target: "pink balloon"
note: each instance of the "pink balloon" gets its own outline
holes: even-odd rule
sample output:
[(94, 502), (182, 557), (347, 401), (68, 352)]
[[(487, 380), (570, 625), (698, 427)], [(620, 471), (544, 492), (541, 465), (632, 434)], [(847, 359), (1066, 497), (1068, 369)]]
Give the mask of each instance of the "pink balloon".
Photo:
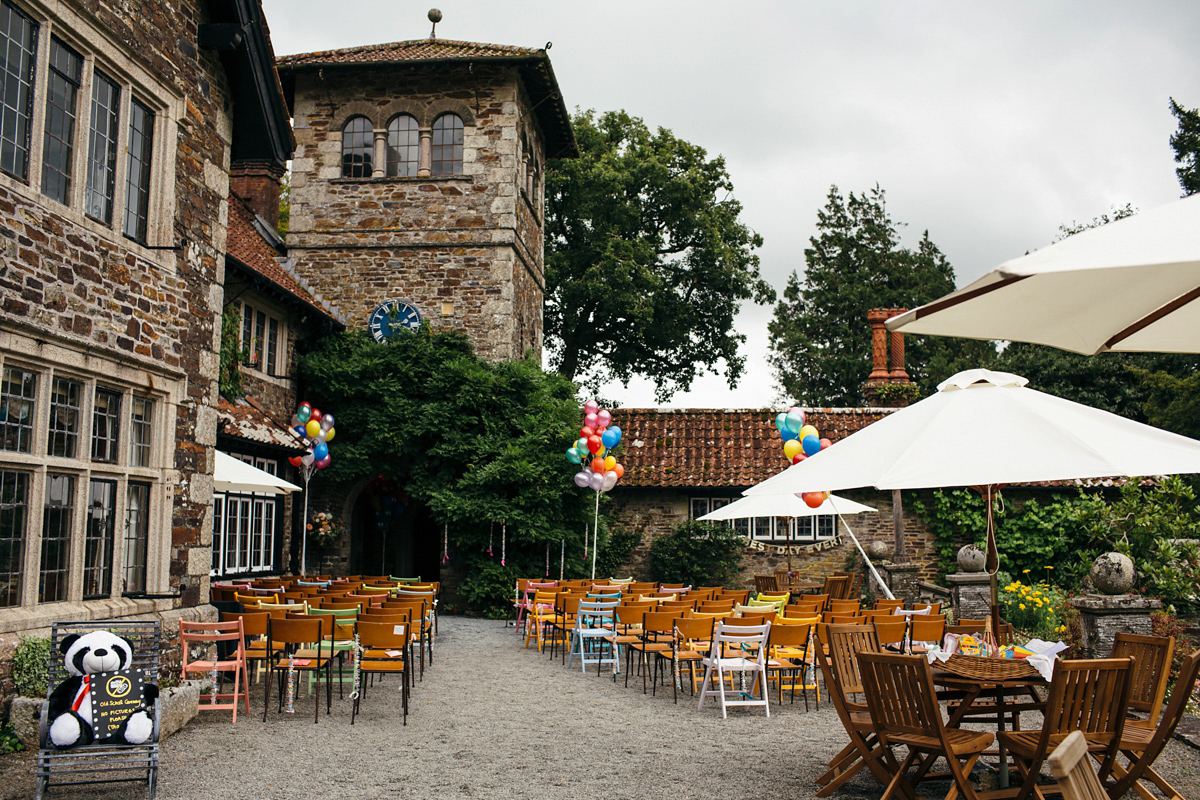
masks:
[(594, 411), (585, 415), (584, 421), (586, 427), (590, 427), (594, 429), (598, 426), (598, 416)]
[(591, 474), (586, 471), (580, 471), (575, 474), (573, 479), (576, 485), (580, 488), (587, 488), (590, 482)]
[(585, 414), (594, 414), (598, 411), (599, 407), (595, 400), (590, 400), (585, 403), (584, 408)]
[(602, 427), (606, 427), (612, 422), (612, 414), (606, 409), (602, 409), (597, 412), (597, 422)]
[(318, 469), (323, 469), (329, 466), (331, 462), (331, 455), (326, 455), (325, 457), (314, 463)]
[(820, 449), (823, 450), (831, 446), (832, 442), (827, 438), (820, 438)]

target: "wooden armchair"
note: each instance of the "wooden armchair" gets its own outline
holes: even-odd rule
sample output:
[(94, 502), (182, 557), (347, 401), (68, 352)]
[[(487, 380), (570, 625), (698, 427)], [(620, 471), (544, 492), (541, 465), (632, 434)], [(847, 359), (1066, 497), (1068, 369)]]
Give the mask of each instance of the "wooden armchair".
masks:
[(1110, 800), (1093, 767), (1088, 751), (1087, 740), (1080, 731), (1073, 731), (1047, 758), (1047, 762), (1061, 790), (1064, 800)]

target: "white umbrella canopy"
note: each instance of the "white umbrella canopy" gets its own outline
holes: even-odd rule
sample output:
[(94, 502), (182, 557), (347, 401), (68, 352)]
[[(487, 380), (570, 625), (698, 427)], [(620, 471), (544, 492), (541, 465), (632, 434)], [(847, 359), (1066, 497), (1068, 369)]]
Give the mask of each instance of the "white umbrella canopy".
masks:
[(870, 485), (882, 490), (973, 486), (987, 497), (988, 572), (998, 569), (991, 500), (998, 486), (1015, 483), (1117, 476), (1138, 476), (1200, 472), (1200, 442), (1026, 387), (1027, 379), (1012, 374), (980, 369), (960, 372), (940, 384), (937, 394), (897, 411), (746, 491), (747, 495), (839, 490)]
[(299, 491), (300, 487), (219, 451), (215, 451), (216, 458), (214, 470), (214, 490), (220, 492), (251, 492), (280, 494)]
[(696, 519), (703, 521), (715, 521), (762, 517), (800, 517), (824, 515), (851, 514), (877, 511), (874, 508), (845, 498), (832, 495), (816, 508), (811, 507), (799, 497), (794, 494), (758, 494), (744, 497)]
[(1099, 227), (1087, 230), (1022, 257), (1012, 259), (972, 283), (933, 302), (888, 320), (887, 328), (900, 332), (1040, 343), (1087, 355), (1108, 351), (1200, 353), (1200, 195), (1195, 195)]
[(1138, 476), (1200, 472), (1200, 442), (1026, 387), (1027, 379), (1010, 374), (980, 369), (961, 372), (940, 384), (937, 393), (911, 406), (899, 410), (746, 491), (747, 495), (839, 490), (870, 485), (882, 490), (987, 485), (1117, 476)]

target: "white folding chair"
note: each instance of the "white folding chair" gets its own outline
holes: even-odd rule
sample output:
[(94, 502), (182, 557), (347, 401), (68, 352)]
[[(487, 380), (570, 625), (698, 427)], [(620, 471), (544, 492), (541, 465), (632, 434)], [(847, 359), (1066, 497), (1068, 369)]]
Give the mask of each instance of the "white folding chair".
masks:
[[(756, 626), (730, 625), (720, 621), (714, 634), (709, 655), (701, 661), (706, 669), (698, 706), (699, 711), (709, 695), (717, 695), (720, 704), (723, 718), (727, 717), (726, 709), (730, 706), (762, 706), (769, 718), (768, 687), (766, 669), (767, 642), (771, 625), (769, 621)], [(740, 686), (733, 683), (734, 689), (725, 689), (726, 676), (733, 680), (740, 680)], [(753, 675), (753, 685), (747, 687), (747, 680)]]
[[(570, 632), (571, 640), (567, 666), (570, 668), (577, 652), (581, 661), (581, 671), (586, 672), (588, 664), (597, 664), (597, 674), (605, 663), (611, 664), (615, 675), (619, 672), (619, 661), (616, 645), (617, 632), (615, 624), (614, 609), (619, 605), (619, 601), (580, 601), (574, 629)], [(605, 642), (608, 646), (608, 656), (603, 655)]]

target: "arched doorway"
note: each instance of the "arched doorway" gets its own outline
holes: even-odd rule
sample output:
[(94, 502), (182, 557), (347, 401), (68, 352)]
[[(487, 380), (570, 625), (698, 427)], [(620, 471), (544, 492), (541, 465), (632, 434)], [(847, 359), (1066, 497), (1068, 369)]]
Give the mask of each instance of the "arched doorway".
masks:
[(351, 518), (351, 538), (350, 571), (356, 574), (419, 577), (423, 580), (439, 580), (441, 542), (436, 525), (424, 504), (411, 502), (406, 492), (388, 479), (377, 478), (364, 487), (355, 501)]

